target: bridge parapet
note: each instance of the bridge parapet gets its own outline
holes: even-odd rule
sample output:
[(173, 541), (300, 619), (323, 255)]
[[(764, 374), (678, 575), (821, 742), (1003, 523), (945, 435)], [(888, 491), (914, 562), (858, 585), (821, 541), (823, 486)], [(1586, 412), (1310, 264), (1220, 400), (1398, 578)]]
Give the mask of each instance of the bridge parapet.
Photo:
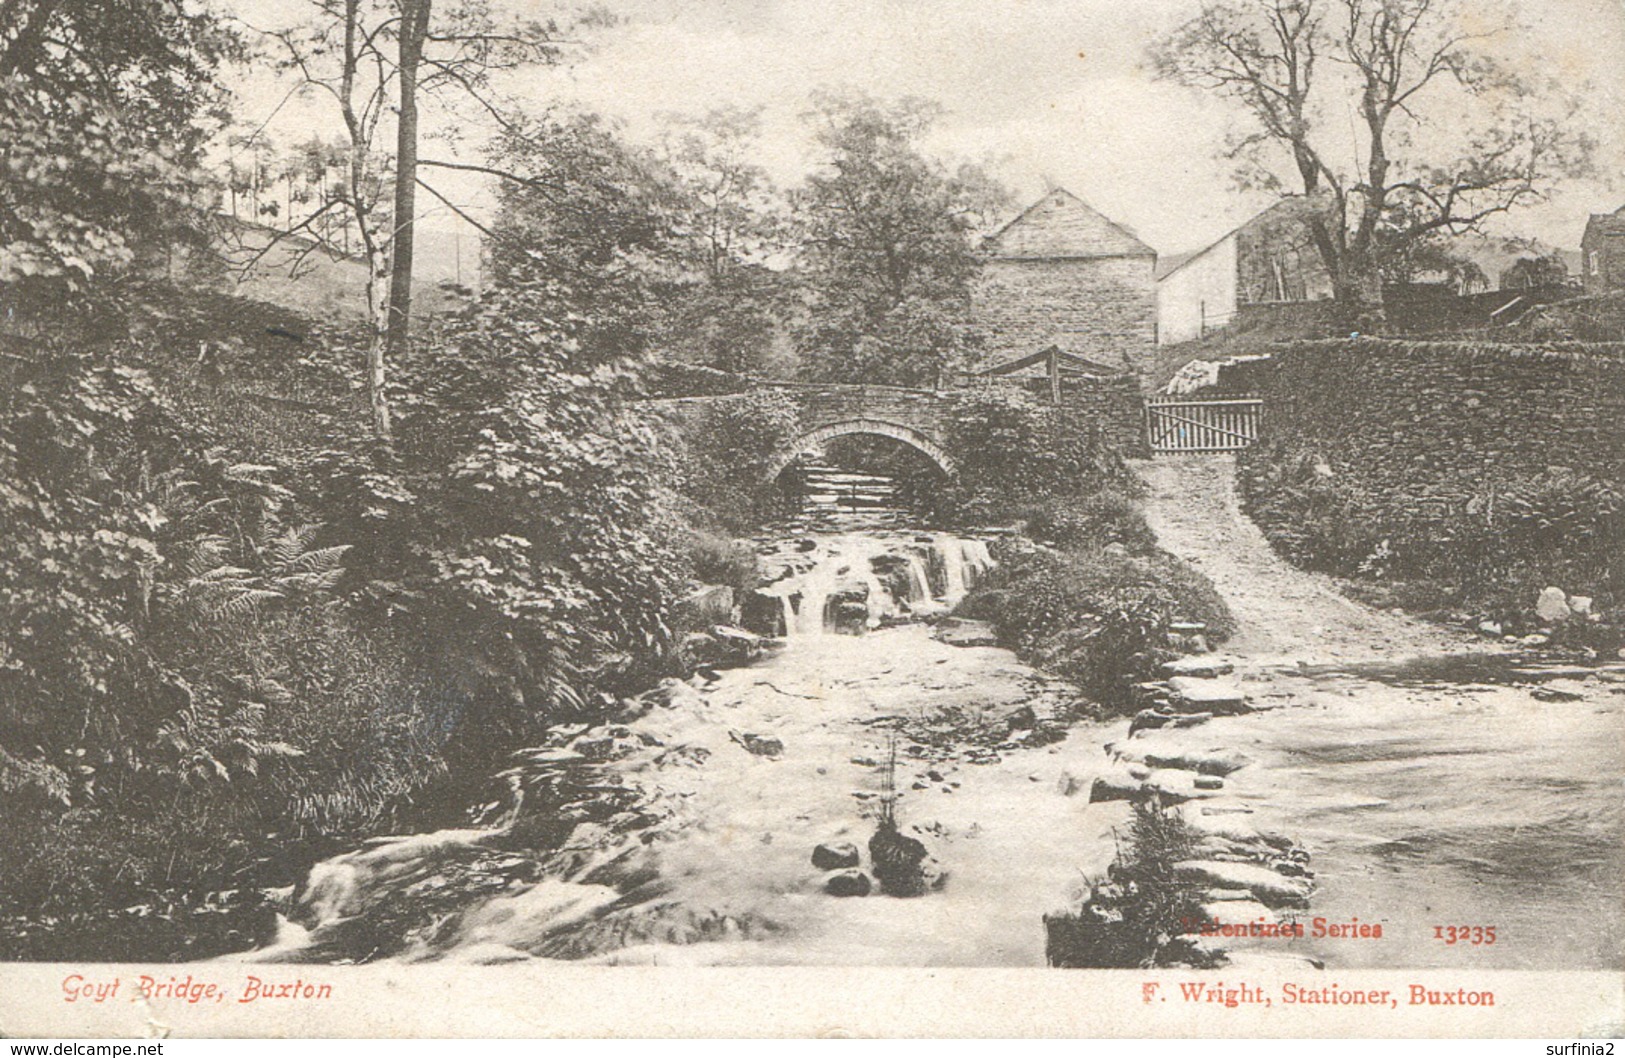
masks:
[[(949, 475), (957, 470), (952, 441), (956, 405), (967, 390), (933, 390), (877, 385), (795, 382), (752, 379), (750, 392), (777, 391), (795, 400), (800, 435), (767, 461), (768, 479), (776, 477), (796, 458), (842, 435), (865, 434), (892, 437), (918, 450)], [(1144, 442), (1142, 403), (1132, 377), (1102, 381), (1067, 394), (1062, 401), (1068, 414), (1098, 430), (1124, 454), (1143, 454)], [(689, 412), (737, 395), (667, 398), (659, 403)]]

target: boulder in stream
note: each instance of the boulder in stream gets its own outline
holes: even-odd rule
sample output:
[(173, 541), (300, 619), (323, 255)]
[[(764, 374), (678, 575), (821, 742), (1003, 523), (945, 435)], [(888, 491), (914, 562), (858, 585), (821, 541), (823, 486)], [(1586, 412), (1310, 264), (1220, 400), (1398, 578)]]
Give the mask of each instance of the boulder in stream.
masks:
[(848, 842), (830, 842), (817, 845), (812, 852), (812, 863), (816, 868), (827, 871), (858, 867), (861, 861), (860, 852), (855, 844)]
[(883, 822), (868, 844), (873, 872), (882, 892), (888, 895), (903, 897), (921, 896), (941, 883), (943, 876), (922, 841), (901, 833), (890, 820)]
[(727, 624), (733, 621), (735, 598), (733, 589), (726, 585), (704, 585), (683, 598), (679, 606), (693, 627), (714, 624)]
[(991, 647), (1000, 645), (997, 634), (990, 622), (960, 618), (948, 618), (937, 625), (933, 632), (933, 638), (948, 645), (959, 647)]
[(730, 738), (741, 746), (748, 752), (754, 755), (768, 757), (779, 757), (784, 751), (784, 745), (781, 739), (774, 736), (766, 736), (735, 731), (730, 733)]
[(838, 897), (863, 897), (869, 895), (874, 888), (869, 876), (860, 870), (854, 869), (839, 870), (828, 876), (825, 882), (825, 891), (830, 895)]
[(1565, 592), (1555, 586), (1549, 586), (1541, 591), (1535, 603), (1535, 612), (1542, 621), (1549, 623), (1561, 622), (1571, 616), (1568, 598)]

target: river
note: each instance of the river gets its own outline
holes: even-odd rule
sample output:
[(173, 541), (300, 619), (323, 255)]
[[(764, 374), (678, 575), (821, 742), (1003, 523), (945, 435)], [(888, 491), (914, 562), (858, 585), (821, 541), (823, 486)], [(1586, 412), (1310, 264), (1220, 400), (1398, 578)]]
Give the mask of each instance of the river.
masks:
[[(786, 635), (760, 662), (660, 687), (643, 717), (588, 730), (568, 729), (515, 764), (505, 806), (467, 829), (381, 840), (318, 865), (296, 893), (277, 945), (250, 958), (303, 961), (576, 959), (607, 963), (1042, 966), (1045, 912), (1065, 905), (1085, 878), (1103, 874), (1129, 810), (1123, 802), (1090, 803), (1091, 781), (1115, 767), (1104, 747), (1127, 739), (1128, 723), (1077, 720), (1077, 692), (975, 634), (935, 623), (993, 562), (984, 540), (914, 528), (883, 502), (866, 503), (861, 528), (821, 512), (758, 542)], [(1246, 941), (1256, 955), (1307, 957), (1329, 967), (1489, 966), (1552, 969), (1615, 968), (1625, 939), (1620, 893), (1625, 851), (1620, 785), (1625, 769), (1625, 671), (1541, 668), (1504, 655), (1408, 664), (1306, 664), (1241, 654), (1232, 663), (1257, 712), (1215, 719), (1180, 736), (1196, 749), (1241, 751), (1250, 759), (1219, 795), (1185, 807), (1287, 834), (1311, 853), (1317, 888), (1301, 919), (1381, 925), (1381, 938)], [(900, 829), (927, 845), (940, 885), (919, 898), (830, 896), (811, 855), (819, 844), (865, 846), (890, 795)], [(1452, 945), (1433, 927), (1469, 927)]]

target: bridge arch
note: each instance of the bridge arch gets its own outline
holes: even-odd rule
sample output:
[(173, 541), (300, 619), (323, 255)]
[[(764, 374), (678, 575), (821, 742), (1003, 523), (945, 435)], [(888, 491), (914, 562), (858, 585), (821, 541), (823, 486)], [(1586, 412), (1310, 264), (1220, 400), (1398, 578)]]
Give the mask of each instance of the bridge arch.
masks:
[(825, 424), (802, 434), (796, 440), (774, 455), (766, 469), (765, 480), (771, 484), (797, 458), (838, 437), (861, 434), (885, 436), (906, 444), (923, 454), (947, 475), (951, 476), (957, 473), (957, 464), (951, 455), (933, 438), (911, 427), (879, 419), (855, 418)]

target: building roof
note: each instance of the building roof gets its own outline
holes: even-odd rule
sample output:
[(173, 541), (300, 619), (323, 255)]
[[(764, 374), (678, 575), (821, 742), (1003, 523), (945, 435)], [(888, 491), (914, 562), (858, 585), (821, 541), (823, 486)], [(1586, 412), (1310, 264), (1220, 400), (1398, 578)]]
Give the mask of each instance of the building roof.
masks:
[[(1155, 277), (1158, 281), (1181, 268), (1190, 261), (1212, 249), (1216, 242), (1203, 249), (1174, 254), (1159, 256)], [(1227, 239), (1232, 232), (1223, 237)]]
[(1032, 204), (984, 241), (985, 250), (995, 258), (1020, 259), (1077, 259), (1107, 257), (1155, 257), (1156, 252), (1127, 227), (1109, 219), (1066, 190), (1057, 187)]
[(977, 373), (983, 377), (1027, 377), (1042, 378), (1048, 375), (1050, 359), (1054, 358), (1058, 373), (1066, 377), (1113, 377), (1125, 374), (1124, 368), (1115, 368), (1063, 350), (1054, 344), (1033, 354), (987, 368)]
[(1160, 281), (1207, 254), (1247, 229), (1254, 226), (1300, 218), (1314, 208), (1312, 199), (1303, 195), (1292, 195), (1283, 198), (1262, 210), (1200, 249), (1182, 254), (1169, 256), (1167, 266), (1159, 268), (1156, 278)]
[(1625, 235), (1625, 206), (1610, 214), (1591, 214), (1582, 240), (1589, 239), (1592, 235), (1613, 236)]

